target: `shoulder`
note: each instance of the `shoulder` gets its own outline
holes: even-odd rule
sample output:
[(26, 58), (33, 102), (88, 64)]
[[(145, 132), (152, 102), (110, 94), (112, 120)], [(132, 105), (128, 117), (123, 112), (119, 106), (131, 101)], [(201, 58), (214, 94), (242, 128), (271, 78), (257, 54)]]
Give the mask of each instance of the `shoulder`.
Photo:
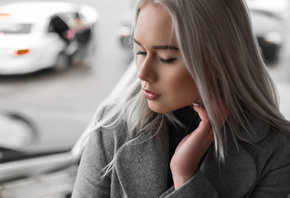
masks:
[[(86, 145), (87, 149), (93, 151), (98, 150), (103, 153), (106, 157), (108, 162), (110, 162), (113, 158), (116, 152), (128, 139), (128, 133), (127, 124), (125, 121), (121, 120), (116, 120), (115, 118), (111, 118), (104, 124), (91, 131), (91, 133), (89, 136), (89, 140)], [(109, 114), (110, 114), (111, 107), (103, 107), (96, 115), (95, 120), (102, 122), (102, 118), (103, 119)]]
[(289, 146), (290, 135), (290, 131), (288, 132), (282, 131), (269, 122), (267, 121), (262, 120), (256, 116), (252, 115), (249, 115), (249, 127), (248, 125), (249, 130), (248, 131), (242, 130), (241, 133), (243, 137), (247, 140), (246, 142), (240, 141), (243, 145), (243, 146), (247, 147), (252, 150), (258, 150), (270, 153), (277, 152), (277, 151), (286, 147)]
[[(253, 138), (256, 142), (246, 142), (241, 140), (237, 140), (237, 144), (233, 143), (229, 144), (227, 149), (227, 153), (224, 165), (220, 166), (220, 169), (216, 170), (216, 172), (220, 172), (229, 177), (229, 183), (225, 187), (224, 183), (219, 180), (215, 181), (216, 178), (210, 180), (214, 183), (214, 185), (220, 188), (219, 193), (226, 195), (222, 197), (230, 197), (229, 192), (233, 192), (244, 196), (246, 192), (251, 193), (255, 192), (264, 193), (265, 196), (256, 196), (259, 197), (266, 197), (270, 196), (266, 192), (271, 192), (270, 194), (276, 191), (281, 193), (285, 192), (284, 188), (289, 187), (290, 181), (290, 137), (283, 132), (261, 121), (260, 124), (256, 123), (256, 133), (260, 135)], [(263, 186), (270, 186), (273, 188), (265, 189)]]
[(84, 150), (82, 155), (85, 156), (91, 156), (87, 158), (89, 158), (97, 163), (108, 164), (111, 162), (118, 151), (127, 140), (127, 132), (126, 125), (123, 123), (119, 123), (111, 127), (102, 127), (98, 128), (95, 130), (91, 131), (91, 132), (88, 137), (88, 140), (85, 144)]
[(280, 162), (284, 164), (286, 164), (287, 163), (290, 167), (290, 135), (283, 132), (273, 127), (271, 127), (268, 134), (267, 138), (263, 144), (265, 146), (267, 146), (268, 144), (269, 150), (270, 152), (275, 155), (277, 160), (276, 160), (275, 164), (278, 165), (279, 165)]
[[(270, 126), (269, 129), (266, 134), (267, 134), (265, 138), (259, 142), (257, 144), (257, 148), (265, 149), (266, 152), (275, 153), (276, 153), (279, 155), (283, 150), (288, 149), (290, 144), (290, 135), (272, 126)], [(290, 152), (289, 148), (287, 152)]]
[[(255, 163), (256, 177), (255, 186), (252, 190), (253, 194), (259, 197), (265, 197), (272, 196), (285, 197), (285, 194), (289, 193), (290, 177), (290, 137), (283, 132), (278, 130), (273, 127), (270, 127), (266, 137), (262, 141), (257, 143), (253, 145), (244, 145), (244, 147), (252, 157)], [(266, 189), (265, 186), (269, 186)]]
[(290, 166), (290, 136), (283, 132), (271, 126), (266, 123), (265, 122), (263, 127), (265, 131), (262, 131), (263, 135), (261, 139), (253, 144), (242, 142), (242, 145), (248, 152), (253, 158), (256, 163), (258, 170), (269, 171), (276, 168), (284, 166)]

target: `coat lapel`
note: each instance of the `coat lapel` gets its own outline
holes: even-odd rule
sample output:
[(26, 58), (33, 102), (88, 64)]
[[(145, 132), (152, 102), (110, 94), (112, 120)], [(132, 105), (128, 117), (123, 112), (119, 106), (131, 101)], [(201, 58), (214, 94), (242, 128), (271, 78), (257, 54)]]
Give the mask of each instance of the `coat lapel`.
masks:
[[(257, 179), (257, 170), (256, 163), (254, 159), (251, 154), (246, 149), (246, 143), (241, 141), (237, 141), (237, 145), (230, 137), (226, 150), (225, 162), (217, 162), (215, 155), (214, 146), (211, 146), (207, 155), (205, 159), (200, 168), (204, 175), (206, 176), (216, 189), (220, 197), (243, 197), (254, 186)], [(253, 131), (255, 134), (250, 135), (249, 133), (243, 132), (245, 138), (249, 140), (254, 144), (260, 142), (268, 135), (270, 125), (256, 118), (252, 118), (251, 122)]]
[(209, 151), (200, 169), (203, 174), (205, 175), (215, 188), (220, 196), (221, 197), (241, 197), (248, 192), (253, 185), (256, 179), (256, 167), (255, 162), (251, 155), (240, 145), (238, 150), (235, 144), (228, 147), (228, 152), (224, 163), (220, 162), (221, 163), (217, 162), (215, 155), (214, 147), (212, 146)]
[(127, 197), (156, 197), (160, 196), (163, 192), (167, 190), (168, 164), (168, 154), (169, 138), (166, 129), (153, 136), (149, 133), (145, 133), (133, 140), (128, 142), (121, 147), (118, 155), (116, 159), (116, 173), (118, 177), (122, 187)]

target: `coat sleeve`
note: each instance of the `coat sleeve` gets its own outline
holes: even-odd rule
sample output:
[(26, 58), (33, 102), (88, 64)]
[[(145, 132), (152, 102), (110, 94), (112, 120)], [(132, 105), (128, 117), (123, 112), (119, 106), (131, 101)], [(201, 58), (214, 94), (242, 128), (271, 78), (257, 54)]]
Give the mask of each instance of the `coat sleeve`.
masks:
[[(99, 129), (91, 134), (83, 152), (79, 167), (74, 189), (73, 191), (72, 198), (90, 198), (101, 197), (103, 198), (110, 197), (110, 186), (111, 182), (110, 180), (110, 176), (108, 175), (101, 177), (103, 173), (102, 171), (104, 167), (106, 167), (109, 159), (106, 159), (106, 155), (103, 142), (103, 135)], [(113, 140), (108, 139), (109, 142)], [(110, 144), (113, 145), (115, 144)]]
[(199, 169), (197, 171), (194, 176), (179, 188), (176, 190), (174, 190), (174, 187), (171, 188), (163, 194), (160, 198), (193, 198), (191, 197), (198, 198), (210, 197), (213, 198), (218, 198), (218, 194), (214, 187), (202, 173)]

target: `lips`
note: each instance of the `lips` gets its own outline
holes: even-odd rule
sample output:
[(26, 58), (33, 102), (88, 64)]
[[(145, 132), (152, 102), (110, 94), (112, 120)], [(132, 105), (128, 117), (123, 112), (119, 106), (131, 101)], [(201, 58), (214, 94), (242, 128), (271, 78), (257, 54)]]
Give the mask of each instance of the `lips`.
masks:
[(147, 89), (143, 89), (144, 91), (144, 95), (146, 99), (151, 100), (155, 100), (159, 98), (161, 96), (157, 94), (152, 91), (151, 91)]

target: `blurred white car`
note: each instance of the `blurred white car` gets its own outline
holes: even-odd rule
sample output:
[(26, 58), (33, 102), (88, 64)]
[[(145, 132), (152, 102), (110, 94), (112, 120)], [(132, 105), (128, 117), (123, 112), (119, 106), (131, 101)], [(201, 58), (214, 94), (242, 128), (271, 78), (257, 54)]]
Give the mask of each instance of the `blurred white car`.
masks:
[[(97, 10), (91, 6), (62, 2), (36, 1), (34, 2), (26, 2), (8, 3), (0, 6), (0, 74), (22, 74), (29, 73), (46, 68), (56, 68), (56, 70), (64, 70), (70, 65), (73, 57), (76, 53), (77, 49), (72, 50), (70, 45), (74, 38), (74, 33), (69, 26), (70, 21), (73, 19), (77, 12), (89, 26), (91, 40), (93, 36), (94, 27), (98, 21), (99, 17)], [(93, 43), (88, 41), (89, 45), (85, 46), (90, 48)]]

